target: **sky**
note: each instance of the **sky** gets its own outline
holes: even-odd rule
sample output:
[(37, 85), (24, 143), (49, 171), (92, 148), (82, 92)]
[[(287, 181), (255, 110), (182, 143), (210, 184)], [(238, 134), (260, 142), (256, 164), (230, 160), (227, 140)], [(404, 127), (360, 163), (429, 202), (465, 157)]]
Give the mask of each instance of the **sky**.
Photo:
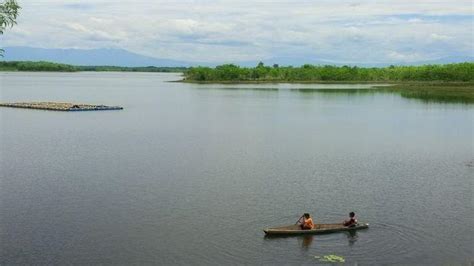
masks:
[(374, 63), (423, 61), (456, 56), (465, 57), (474, 56), (474, 37), (473, 2), (468, 0), (271, 0), (242, 1), (238, 0), (159, 0), (153, 1), (133, 0), (18, 0), (22, 7), (17, 25), (0, 38), (0, 46), (24, 46), (46, 48), (76, 48), (81, 49), (118, 48), (153, 57), (196, 62), (233, 62), (293, 58), (311, 61), (316, 60), (335, 63)]

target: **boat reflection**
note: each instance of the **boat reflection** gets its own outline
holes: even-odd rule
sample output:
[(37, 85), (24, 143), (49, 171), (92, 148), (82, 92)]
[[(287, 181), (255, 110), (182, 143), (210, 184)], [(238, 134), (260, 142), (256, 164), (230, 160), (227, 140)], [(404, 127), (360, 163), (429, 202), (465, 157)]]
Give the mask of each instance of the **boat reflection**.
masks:
[(312, 245), (314, 238), (314, 236), (312, 235), (309, 235), (302, 237), (302, 248), (307, 249)]
[(349, 246), (352, 246), (358, 239), (357, 231), (356, 230), (353, 230), (345, 232), (346, 235), (349, 243)]
[[(300, 246), (304, 249), (309, 249), (312, 245), (316, 237), (319, 237), (316, 235), (292, 236), (284, 236), (278, 235), (280, 236), (265, 235), (264, 239), (267, 240), (279, 240), (291, 238), (296, 238), (297, 241)], [(348, 242), (349, 246), (353, 246), (358, 239), (358, 235), (356, 230), (349, 230), (351, 231), (342, 232), (346, 235)]]

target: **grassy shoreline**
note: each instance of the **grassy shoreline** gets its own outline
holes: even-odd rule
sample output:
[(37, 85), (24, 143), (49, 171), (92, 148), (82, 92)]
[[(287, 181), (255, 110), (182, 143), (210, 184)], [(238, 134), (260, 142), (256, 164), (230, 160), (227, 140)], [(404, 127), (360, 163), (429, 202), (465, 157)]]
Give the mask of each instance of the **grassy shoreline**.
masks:
[(242, 67), (230, 64), (213, 68), (205, 67), (192, 67), (185, 72), (182, 82), (201, 84), (275, 84), (279, 83), (302, 84), (370, 84), (374, 86), (370, 90), (377, 92), (386, 92), (397, 93), (406, 98), (414, 98), (426, 101), (470, 103), (474, 103), (474, 63), (470, 62), (463, 63), (438, 65), (408, 66), (393, 66), (378, 68), (367, 68), (344, 66), (332, 66), (304, 65), (300, 67), (281, 67), (277, 65), (270, 67), (260, 63), (255, 68)]

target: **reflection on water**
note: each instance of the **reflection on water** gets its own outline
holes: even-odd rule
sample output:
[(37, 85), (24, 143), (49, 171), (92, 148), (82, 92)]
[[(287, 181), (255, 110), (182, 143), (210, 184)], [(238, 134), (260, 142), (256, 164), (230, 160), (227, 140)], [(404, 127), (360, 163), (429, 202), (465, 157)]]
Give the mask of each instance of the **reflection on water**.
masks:
[(347, 236), (348, 241), (350, 246), (352, 246), (357, 240), (358, 239), (357, 230), (352, 230), (350, 231), (344, 232)]
[(387, 94), (396, 95), (406, 99), (409, 99), (426, 103), (447, 103), (468, 104), (472, 103), (463, 97), (457, 97), (441, 95), (434, 95), (423, 92), (409, 91), (411, 92), (374, 88), (379, 85), (370, 85), (349, 87), (335, 84), (331, 84), (331, 87), (325, 88), (323, 84), (315, 84), (313, 88), (309, 85), (306, 85), (306, 87), (300, 88), (301, 85), (297, 84), (290, 84), (293, 86), (284, 86), (285, 84), (274, 85), (273, 87), (268, 85), (256, 86), (252, 86), (246, 83), (246, 86), (211, 86), (199, 87), (199, 89), (212, 90), (246, 91), (261, 92), (283, 93), (285, 92), (298, 93), (305, 97), (318, 97), (328, 99), (338, 97), (343, 97), (366, 96), (378, 94)]
[[(347, 231), (330, 234), (316, 235), (291, 236), (287, 235), (265, 235), (263, 239), (272, 241), (270, 240), (280, 241), (284, 239), (296, 239), (298, 243), (298, 244), (303, 250), (307, 250), (311, 247), (312, 247), (315, 241), (317, 242), (318, 238), (324, 238), (328, 236), (329, 235), (336, 235), (341, 234), (346, 235), (349, 246), (350, 246), (354, 245), (357, 241), (358, 239), (358, 235), (357, 230), (350, 230), (352, 231)], [(324, 245), (324, 241), (319, 244)]]
[(308, 250), (313, 244), (313, 242), (317, 236), (313, 235), (294, 236), (284, 235), (265, 235), (263, 240), (274, 241), (281, 241), (287, 239), (296, 239), (298, 246), (299, 246), (304, 250)]
[(304, 249), (308, 249), (310, 247), (313, 242), (314, 238), (315, 237), (311, 235), (307, 235), (307, 236), (302, 237), (302, 246)]
[[(357, 241), (359, 237), (356, 230), (352, 230), (350, 231), (340, 232), (331, 234), (315, 235), (292, 236), (278, 235), (265, 235), (264, 238), (265, 240), (274, 241), (278, 242), (287, 239), (295, 239), (300, 247), (304, 250), (308, 250), (312, 247), (315, 247), (315, 242), (317, 243), (319, 239), (325, 239), (328, 235), (333, 237), (341, 234), (346, 236), (349, 246), (354, 245)], [(317, 248), (325, 245), (326, 241), (322, 240), (319, 244), (316, 244)]]
[(377, 92), (377, 90), (375, 89), (366, 88), (362, 89), (357, 88), (353, 89), (314, 89), (307, 88), (303, 89), (293, 89), (289, 91), (294, 91), (296, 92), (309, 94), (316, 93), (325, 93), (338, 95), (348, 95), (367, 94), (372, 94)]
[(316, 97), (323, 99), (332, 100), (330, 99), (340, 98), (353, 99), (358, 96), (366, 96), (373, 95), (381, 92), (377, 92), (377, 90), (368, 88), (360, 89), (309, 89), (293, 89), (288, 91), (296, 93), (302, 98), (308, 98), (308, 99)]
[(323, 96), (324, 98), (337, 97), (345, 97), (364, 96), (378, 94), (387, 94), (398, 95), (405, 99), (409, 99), (419, 101), (425, 103), (448, 103), (465, 104), (469, 104), (473, 102), (461, 96), (457, 97), (442, 95), (436, 95), (428, 94), (424, 92), (407, 92), (401, 91), (381, 89), (366, 88), (360, 89), (361, 88), (351, 89), (314, 89), (307, 88), (303, 89), (293, 89), (289, 91), (301, 93), (307, 95), (314, 95)]
[(265, 87), (214, 87), (210, 86), (210, 87), (199, 88), (199, 89), (206, 90), (222, 90), (241, 91), (258, 91), (273, 92), (277, 92), (281, 90), (279, 88)]
[(416, 100), (425, 103), (444, 103), (463, 104), (468, 105), (473, 104), (471, 99), (467, 99), (463, 96), (458, 96), (448, 95), (450, 96), (442, 95), (436, 95), (428, 94), (421, 92), (418, 93), (414, 92), (400, 92), (394, 91), (390, 93), (392, 93), (401, 95), (401, 97), (408, 99)]

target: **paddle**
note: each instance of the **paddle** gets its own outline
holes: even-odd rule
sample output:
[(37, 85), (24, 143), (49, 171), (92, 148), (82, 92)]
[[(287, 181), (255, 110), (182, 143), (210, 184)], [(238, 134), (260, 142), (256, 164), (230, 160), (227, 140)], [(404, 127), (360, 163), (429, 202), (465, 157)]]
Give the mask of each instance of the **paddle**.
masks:
[(297, 221), (295, 224), (295, 225), (299, 223), (302, 217), (303, 219), (304, 215), (302, 215)]

